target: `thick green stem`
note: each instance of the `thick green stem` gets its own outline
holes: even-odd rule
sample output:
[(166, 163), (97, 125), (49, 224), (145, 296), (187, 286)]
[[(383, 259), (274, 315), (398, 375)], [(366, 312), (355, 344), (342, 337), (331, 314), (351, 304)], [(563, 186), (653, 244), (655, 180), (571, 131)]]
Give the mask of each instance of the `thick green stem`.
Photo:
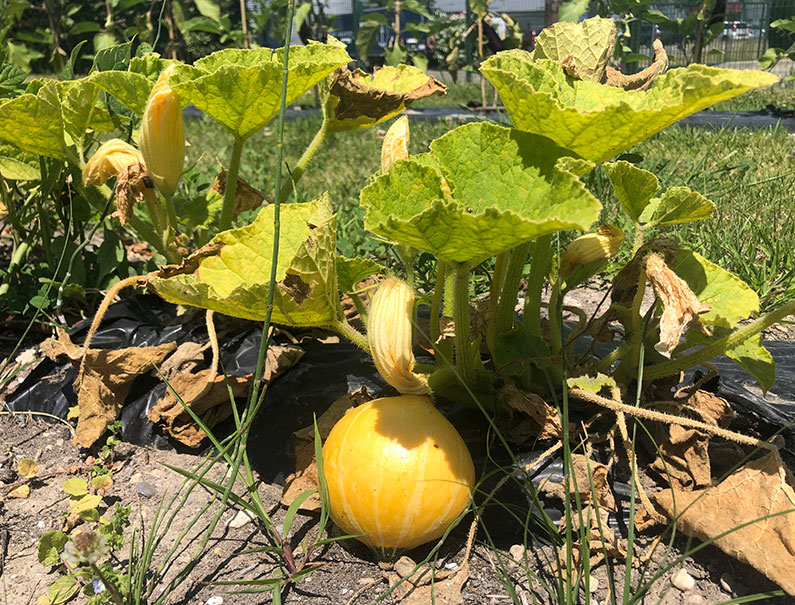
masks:
[(795, 300), (786, 305), (761, 317), (753, 322), (722, 338), (716, 340), (708, 344), (703, 348), (690, 354), (658, 364), (644, 368), (644, 380), (649, 381), (676, 374), (681, 371), (704, 363), (726, 352), (735, 348), (747, 340), (788, 316), (795, 313)]
[(537, 237), (532, 244), (532, 262), (528, 278), (524, 310), (524, 324), (530, 333), (541, 337), (541, 304), (544, 282), (549, 273), (552, 257), (552, 234)]
[(635, 223), (635, 228), (633, 246), (633, 256), (643, 244), (644, 236), (644, 231), (643, 226), (638, 223)]
[(168, 225), (174, 235), (178, 234), (179, 232), (176, 214), (172, 199), (172, 195), (163, 195), (164, 203), (164, 207), (165, 207)]
[(366, 336), (362, 334), (354, 328), (346, 321), (338, 321), (330, 326), (330, 328), (349, 340), (354, 344), (364, 351), (368, 353), (370, 352), (369, 344)]
[(31, 250), (31, 244), (27, 241), (21, 241), (15, 250), (9, 263), (7, 271), (7, 281), (0, 285), (0, 296), (4, 296), (9, 291), (10, 283), (13, 279), (20, 265), (24, 263), (28, 256)]
[(515, 308), (524, 267), (532, 242), (526, 242), (512, 249), (498, 306), (496, 324), (496, 335), (504, 334), (510, 330), (512, 326), (515, 312)]
[(325, 118), (320, 128), (312, 140), (291, 172), (291, 178), (287, 180), (281, 188), (280, 201), (285, 202), (293, 191), (294, 185), (300, 180), (308, 165), (322, 144), (328, 132), (328, 122)]
[(496, 340), (496, 328), (497, 306), (505, 275), (510, 251), (503, 251), (497, 255), (495, 266), (491, 282), (489, 296), (489, 300), (487, 312), (487, 327), (486, 336), (487, 346), (493, 357)]
[(232, 222), (234, 215), (237, 183), (243, 146), (245, 139), (235, 137), (230, 162), (228, 169), (224, 194), (221, 218), (220, 221), (220, 229), (223, 231), (231, 228)]
[(463, 263), (455, 263), (454, 268), (453, 314), (455, 329), (455, 363), (462, 379), (465, 384), (470, 384), (475, 370), (474, 352), (471, 339), (469, 295), (469, 266)]

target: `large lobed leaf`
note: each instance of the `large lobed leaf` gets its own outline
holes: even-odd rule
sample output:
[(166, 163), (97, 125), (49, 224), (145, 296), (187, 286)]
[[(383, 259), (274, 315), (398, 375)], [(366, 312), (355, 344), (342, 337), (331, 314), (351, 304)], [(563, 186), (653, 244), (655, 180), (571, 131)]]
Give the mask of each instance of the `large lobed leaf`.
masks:
[[(247, 50), (239, 49), (229, 49), (216, 52), (196, 62), (195, 66), (179, 65), (169, 83), (185, 102), (191, 103), (215, 120), (224, 125), (238, 137), (244, 139), (250, 136), (279, 113), (282, 73), (283, 49), (260, 48)], [(346, 51), (335, 45), (313, 44), (308, 46), (291, 48), (289, 56), (289, 75), (286, 102), (290, 103), (338, 68), (352, 61)]]
[(445, 260), (466, 263), (475, 263), (541, 235), (564, 229), (587, 229), (598, 218), (600, 207), (598, 200), (586, 190), (576, 175), (586, 169), (584, 162), (568, 157), (569, 153), (546, 138), (486, 123), (463, 125), (433, 142), (430, 153), (396, 162), (387, 173), (376, 178), (361, 192), (361, 203), (367, 210), (365, 226), (375, 233), (432, 253)]
[(672, 70), (656, 78), (650, 88), (644, 91), (628, 91), (594, 82), (571, 77), (560, 63), (547, 59), (534, 59), (533, 54), (518, 50), (509, 50), (490, 57), (481, 67), (481, 71), (499, 92), (515, 127), (521, 130), (547, 136), (562, 146), (593, 162), (601, 163), (684, 117), (716, 103), (755, 88), (770, 85), (779, 80), (775, 75), (756, 70), (739, 71), (696, 65)]
[[(252, 224), (220, 233), (204, 248), (184, 261), (180, 267), (165, 267), (158, 276), (149, 280), (150, 287), (167, 301), (214, 310), (231, 316), (260, 321), (265, 318), (273, 241), (273, 206), (267, 206), (258, 215)], [(335, 321), (339, 298), (335, 273), (336, 241), (335, 236), (336, 220), (326, 194), (314, 202), (284, 205), (281, 210), (280, 250), (277, 265), (277, 285), (274, 295), (273, 322), (297, 326), (327, 325)]]

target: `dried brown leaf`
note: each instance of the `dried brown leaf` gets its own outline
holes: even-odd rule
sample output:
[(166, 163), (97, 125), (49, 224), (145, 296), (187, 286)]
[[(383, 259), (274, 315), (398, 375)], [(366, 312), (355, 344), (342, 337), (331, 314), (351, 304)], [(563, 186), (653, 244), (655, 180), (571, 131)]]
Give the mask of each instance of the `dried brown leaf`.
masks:
[(560, 439), (563, 435), (560, 420), (556, 409), (548, 404), (538, 395), (519, 389), (510, 380), (505, 380), (497, 389), (498, 398), (511, 408), (525, 414), (534, 421), (537, 427), (536, 433), (539, 439)]
[(112, 216), (118, 217), (123, 227), (127, 220), (133, 215), (135, 203), (144, 203), (148, 200), (156, 202), (154, 183), (148, 175), (145, 166), (140, 163), (134, 163), (127, 166), (118, 174), (115, 192), (117, 208)]
[[(581, 454), (571, 454), (573, 475), (570, 482), (571, 490), (576, 490), (581, 502), (589, 504), (593, 501), (593, 494), (595, 494), (597, 503), (601, 509), (608, 511), (616, 511), (616, 506), (614, 496), (607, 480), (608, 470), (606, 466), (591, 460)], [(567, 494), (570, 499), (574, 499), (575, 491), (567, 491), (566, 484), (548, 481), (541, 484), (541, 491), (549, 496), (564, 500)]]
[[(262, 192), (252, 187), (242, 178), (238, 176), (235, 194), (234, 216), (236, 217), (239, 213), (259, 208), (267, 198)], [(211, 186), (211, 191), (223, 197), (225, 193), (228, 171), (222, 170), (217, 173)]]
[(677, 489), (659, 492), (651, 497), (665, 512), (668, 517), (676, 520), (678, 530), (703, 540), (711, 539), (728, 532), (713, 543), (727, 554), (754, 567), (780, 586), (791, 596), (795, 596), (795, 478), (785, 466), (777, 452), (772, 452), (743, 466), (718, 485), (704, 490), (690, 492)]
[(662, 256), (655, 253), (648, 255), (645, 263), (646, 273), (658, 296), (663, 301), (664, 311), (660, 320), (660, 342), (654, 347), (658, 352), (669, 357), (674, 348), (678, 345), (682, 333), (688, 328), (696, 329), (707, 335), (711, 334), (700, 322), (699, 315), (708, 312), (711, 307), (700, 302), (687, 283), (669, 268)]
[(668, 67), (668, 56), (660, 40), (656, 39), (653, 44), (653, 55), (652, 62), (648, 67), (637, 73), (629, 75), (624, 75), (619, 71), (609, 66), (606, 67), (606, 78), (604, 83), (609, 86), (617, 87), (627, 90), (645, 91), (650, 88), (655, 78), (665, 72)]
[[(78, 401), (79, 417), (74, 439), (75, 444), (87, 448), (94, 444), (105, 431), (108, 425), (116, 420), (120, 412), (133, 380), (139, 376), (149, 373), (176, 349), (176, 343), (171, 342), (154, 347), (131, 347), (117, 350), (101, 349), (89, 349), (86, 355), (85, 365), (75, 381), (74, 386)], [(79, 367), (83, 354), (83, 348), (72, 343), (67, 333), (59, 330), (57, 338), (49, 338), (42, 345), (42, 352), (50, 358), (54, 360), (63, 355), (67, 356), (75, 367)]]

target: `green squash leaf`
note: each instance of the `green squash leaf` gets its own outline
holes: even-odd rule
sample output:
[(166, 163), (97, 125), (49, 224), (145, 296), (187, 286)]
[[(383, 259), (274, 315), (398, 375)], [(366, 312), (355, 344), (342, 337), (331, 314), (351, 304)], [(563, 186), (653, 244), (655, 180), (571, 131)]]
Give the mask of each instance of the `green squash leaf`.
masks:
[(369, 127), (384, 121), (401, 113), (414, 101), (435, 94), (445, 94), (448, 88), (416, 67), (407, 65), (385, 66), (375, 71), (371, 76), (358, 69), (353, 71), (345, 69), (339, 70), (331, 84), (324, 108), (330, 133)]
[(347, 293), (352, 292), (357, 284), (367, 278), (373, 275), (385, 272), (386, 268), (378, 263), (369, 259), (361, 258), (349, 258), (341, 256), (337, 256), (336, 262), (337, 272), (337, 280), (340, 291)]
[(658, 179), (653, 173), (639, 168), (626, 161), (621, 160), (616, 162), (605, 164), (604, 168), (620, 203), (634, 223), (638, 223), (645, 207), (660, 188)]
[(598, 395), (603, 388), (616, 386), (616, 382), (613, 378), (600, 373), (598, 373), (593, 377), (586, 375), (566, 379), (568, 388), (578, 388), (592, 393)]
[(128, 71), (103, 71), (94, 73), (90, 77), (93, 83), (116, 99), (120, 103), (127, 107), (139, 116), (143, 114), (153, 83), (145, 75)]
[(751, 89), (775, 83), (779, 79), (772, 74), (755, 70), (738, 71), (697, 65), (672, 70), (656, 78), (650, 88), (644, 91), (630, 91), (570, 77), (559, 63), (546, 59), (534, 59), (532, 54), (519, 50), (510, 50), (493, 55), (482, 64), (481, 71), (498, 91), (516, 128), (546, 136), (565, 148), (593, 162), (601, 163), (680, 119), (725, 99), (731, 98)]
[(693, 191), (687, 187), (670, 187), (658, 198), (653, 199), (645, 208), (640, 217), (640, 222), (649, 225), (667, 225), (704, 220), (712, 217), (716, 209), (716, 205), (699, 193)]
[(50, 567), (60, 564), (60, 552), (62, 552), (64, 546), (69, 539), (66, 534), (58, 530), (48, 530), (42, 534), (39, 539), (37, 553), (39, 563), (46, 567)]
[(675, 263), (671, 268), (680, 277), (685, 280), (700, 302), (711, 306), (711, 310), (698, 317), (703, 325), (713, 325), (731, 328), (740, 320), (759, 310), (759, 299), (756, 293), (746, 284), (733, 274), (710, 262), (695, 252), (680, 249)]
[[(239, 138), (247, 138), (267, 123), (279, 113), (282, 75), (282, 50), (260, 49), (229, 49), (216, 52), (196, 62), (195, 67), (179, 65), (170, 83), (183, 102), (191, 103), (212, 118), (225, 126)], [(344, 50), (334, 45), (313, 44), (305, 47), (294, 47), (290, 49), (287, 103), (291, 103), (337, 68), (348, 63), (351, 59)]]
[(130, 60), (129, 71), (130, 72), (145, 76), (150, 82), (154, 83), (157, 79), (160, 73), (170, 64), (179, 62), (175, 60), (162, 58), (156, 53), (148, 53), (141, 56), (134, 57)]
[(37, 180), (41, 177), (39, 160), (36, 154), (25, 152), (10, 144), (0, 144), (0, 176), (8, 180)]
[(58, 159), (64, 159), (67, 154), (60, 114), (60, 106), (55, 87), (55, 82), (50, 82), (42, 87), (37, 95), (25, 94), (0, 105), (0, 138), (11, 142), (22, 150)]
[(612, 55), (616, 34), (615, 24), (612, 19), (602, 18), (594, 18), (578, 22), (559, 22), (542, 30), (537, 37), (533, 55), (534, 59), (547, 59), (560, 63), (565, 63), (567, 72), (571, 75), (581, 79), (598, 82), (602, 80), (609, 60)]
[[(222, 232), (201, 250), (184, 261), (180, 267), (163, 267), (158, 277), (151, 278), (148, 285), (167, 301), (214, 310), (232, 316), (260, 321), (266, 317), (267, 286), (270, 275), (273, 235), (273, 206), (266, 206), (251, 225)], [(335, 276), (336, 241), (335, 236), (336, 219), (326, 195), (310, 203), (284, 205), (281, 212), (280, 250), (277, 267), (277, 286), (274, 295), (273, 322), (295, 326), (312, 326), (327, 325), (335, 321), (339, 299)]]
[(737, 347), (725, 353), (727, 357), (756, 380), (761, 389), (765, 393), (772, 387), (776, 379), (776, 366), (772, 356), (762, 343), (762, 335), (758, 334)]
[[(598, 219), (600, 204), (571, 172), (562, 167), (572, 163), (557, 160), (568, 153), (546, 138), (486, 123), (463, 125), (433, 142), (430, 154), (397, 162), (386, 174), (376, 177), (361, 193), (361, 204), (367, 211), (365, 226), (373, 232), (454, 262), (475, 263), (541, 235), (564, 229), (587, 229)], [(448, 195), (443, 182), (451, 189)]]

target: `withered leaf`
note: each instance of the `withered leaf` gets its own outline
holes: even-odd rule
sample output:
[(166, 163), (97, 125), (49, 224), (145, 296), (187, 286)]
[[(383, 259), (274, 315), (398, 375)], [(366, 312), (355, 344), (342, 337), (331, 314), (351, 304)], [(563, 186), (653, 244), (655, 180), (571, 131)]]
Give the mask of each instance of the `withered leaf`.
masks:
[[(713, 543), (729, 555), (752, 566), (783, 588), (790, 596), (795, 596), (795, 478), (785, 466), (777, 452), (772, 452), (743, 466), (715, 487), (690, 492), (677, 489), (659, 492), (651, 497), (673, 521), (675, 513), (678, 530), (703, 540), (711, 539), (728, 532)], [(740, 529), (740, 525), (752, 523)]]
[(137, 162), (127, 166), (118, 174), (115, 191), (117, 209), (112, 216), (118, 217), (123, 227), (134, 212), (134, 203), (144, 203), (148, 200), (156, 202), (154, 185), (143, 164)]
[(660, 342), (654, 347), (657, 351), (668, 357), (677, 345), (683, 332), (688, 328), (696, 329), (707, 335), (711, 334), (700, 322), (699, 315), (708, 312), (711, 307), (700, 302), (687, 283), (669, 268), (662, 256), (653, 252), (646, 259), (645, 265), (647, 275), (658, 296), (663, 302), (664, 309), (660, 322)]
[(308, 298), (310, 297), (312, 291), (311, 286), (301, 279), (299, 275), (292, 273), (287, 273), (284, 279), (278, 283), (279, 287), (281, 288), (299, 305)]
[[(252, 187), (242, 178), (238, 176), (235, 194), (234, 217), (242, 212), (256, 209), (268, 198), (260, 191)], [(228, 170), (221, 170), (216, 175), (211, 186), (211, 191), (223, 197), (226, 189), (226, 183), (228, 174)]]
[[(74, 439), (75, 444), (87, 448), (94, 444), (105, 431), (108, 425), (116, 420), (134, 379), (151, 371), (176, 349), (176, 343), (172, 342), (153, 347), (131, 347), (117, 350), (89, 349), (82, 373), (78, 375), (74, 387), (78, 399), (79, 417)], [(67, 333), (59, 330), (57, 338), (49, 338), (42, 345), (42, 352), (51, 359), (55, 360), (65, 354), (75, 367), (79, 367), (83, 354), (83, 348), (72, 343)]]
[(640, 72), (630, 75), (624, 75), (619, 71), (609, 66), (606, 67), (605, 80), (605, 85), (621, 88), (625, 90), (634, 90), (641, 91), (648, 90), (651, 86), (655, 78), (665, 72), (668, 67), (668, 56), (660, 40), (655, 38), (653, 45), (654, 52), (651, 64)]
[(196, 423), (177, 397), (176, 392), (183, 403), (197, 415), (209, 429), (233, 414), (227, 384), (236, 398), (247, 393), (253, 375), (241, 377), (218, 375), (208, 384), (211, 370), (207, 369), (194, 374), (189, 372), (178, 374), (169, 379), (170, 387), (149, 412), (148, 417), (151, 422), (161, 424), (165, 432), (185, 445), (192, 447), (198, 446), (207, 435)]
[(566, 498), (567, 493), (569, 498), (573, 499), (575, 494), (572, 490), (576, 490), (582, 502), (589, 503), (593, 501), (593, 494), (595, 494), (597, 503), (601, 509), (608, 511), (616, 510), (615, 499), (607, 480), (608, 471), (606, 466), (592, 460), (581, 454), (572, 454), (572, 475), (569, 488), (563, 483), (547, 481), (541, 484), (541, 491), (548, 495), (562, 500)]
[(511, 381), (506, 379), (497, 389), (497, 394), (500, 400), (504, 402), (511, 408), (527, 415), (536, 425), (536, 433), (539, 439), (560, 439), (563, 435), (560, 419), (556, 409), (548, 404), (539, 396), (533, 393), (521, 390)]

